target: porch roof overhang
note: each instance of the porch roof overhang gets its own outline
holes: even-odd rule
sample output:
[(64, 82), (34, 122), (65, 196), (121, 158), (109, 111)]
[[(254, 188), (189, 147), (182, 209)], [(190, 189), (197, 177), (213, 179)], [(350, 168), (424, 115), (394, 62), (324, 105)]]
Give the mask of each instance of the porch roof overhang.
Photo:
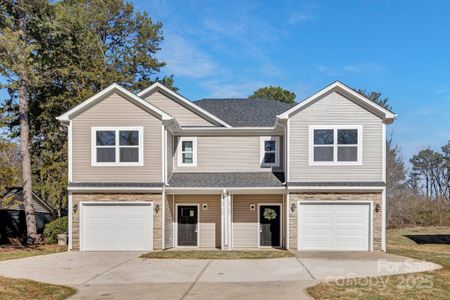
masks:
[(174, 173), (169, 180), (168, 185), (168, 189), (177, 188), (200, 189), (204, 188), (217, 189), (249, 189), (284, 188), (284, 173), (260, 172), (212, 173), (214, 172), (190, 172), (188, 173)]

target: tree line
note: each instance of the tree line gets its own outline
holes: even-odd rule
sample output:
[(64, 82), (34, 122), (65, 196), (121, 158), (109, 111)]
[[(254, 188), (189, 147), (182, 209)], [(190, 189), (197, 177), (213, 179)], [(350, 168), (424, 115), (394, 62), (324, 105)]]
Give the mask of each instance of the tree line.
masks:
[[(2, 175), (1, 186), (16, 184), (23, 185), (28, 243), (33, 244), (36, 240), (36, 227), (34, 223), (34, 212), (31, 204), (32, 188), (45, 199), (52, 199), (53, 205), (60, 208), (67, 207), (67, 134), (55, 118), (114, 82), (136, 92), (157, 81), (175, 90), (172, 76), (157, 77), (165, 63), (156, 58), (160, 43), (163, 39), (161, 23), (153, 21), (147, 13), (135, 11), (133, 5), (122, 0), (65, 0), (59, 1), (37, 0), (0, 0), (0, 88), (8, 90), (8, 98), (1, 100), (2, 136), (0, 142)], [(16, 151), (20, 152), (20, 166), (11, 158), (17, 158)], [(9, 168), (18, 168), (21, 172), (10, 172)], [(18, 139), (19, 150), (15, 145)]]

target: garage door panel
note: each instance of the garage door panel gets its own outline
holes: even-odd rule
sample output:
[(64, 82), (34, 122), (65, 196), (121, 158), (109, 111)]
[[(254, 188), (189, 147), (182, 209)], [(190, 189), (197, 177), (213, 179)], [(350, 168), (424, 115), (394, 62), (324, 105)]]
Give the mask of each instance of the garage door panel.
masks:
[(131, 204), (115, 203), (91, 203), (83, 205), (82, 212), (82, 250), (89, 251), (149, 251), (152, 247), (152, 221), (152, 207), (151, 203), (135, 203)]
[(356, 203), (302, 203), (299, 205), (298, 218), (298, 250), (318, 250), (341, 251), (369, 251), (370, 221), (370, 205), (367, 203), (356, 204)]

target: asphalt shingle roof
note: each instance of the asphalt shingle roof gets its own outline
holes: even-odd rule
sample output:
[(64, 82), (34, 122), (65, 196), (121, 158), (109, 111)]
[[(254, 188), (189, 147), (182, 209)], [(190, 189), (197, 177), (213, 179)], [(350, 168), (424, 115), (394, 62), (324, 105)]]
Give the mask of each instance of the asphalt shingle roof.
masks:
[(203, 99), (195, 101), (194, 103), (234, 127), (270, 127), (275, 124), (276, 116), (291, 108), (294, 104), (289, 104), (277, 101), (265, 99), (231, 98), (229, 99)]
[(232, 173), (202, 173), (194, 172), (192, 173), (174, 173), (169, 181), (169, 187), (282, 187), (284, 180), (284, 173), (258, 172)]

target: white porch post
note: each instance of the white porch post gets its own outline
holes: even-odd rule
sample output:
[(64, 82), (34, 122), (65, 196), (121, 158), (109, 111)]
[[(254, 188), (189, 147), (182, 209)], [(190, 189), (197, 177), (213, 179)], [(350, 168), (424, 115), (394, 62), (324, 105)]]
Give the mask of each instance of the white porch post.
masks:
[(230, 221), (231, 213), (230, 215), (231, 208), (230, 197), (225, 188), (222, 193), (221, 200), (221, 225), (222, 238), (221, 249), (224, 250), (228, 250), (231, 248), (230, 245)]

